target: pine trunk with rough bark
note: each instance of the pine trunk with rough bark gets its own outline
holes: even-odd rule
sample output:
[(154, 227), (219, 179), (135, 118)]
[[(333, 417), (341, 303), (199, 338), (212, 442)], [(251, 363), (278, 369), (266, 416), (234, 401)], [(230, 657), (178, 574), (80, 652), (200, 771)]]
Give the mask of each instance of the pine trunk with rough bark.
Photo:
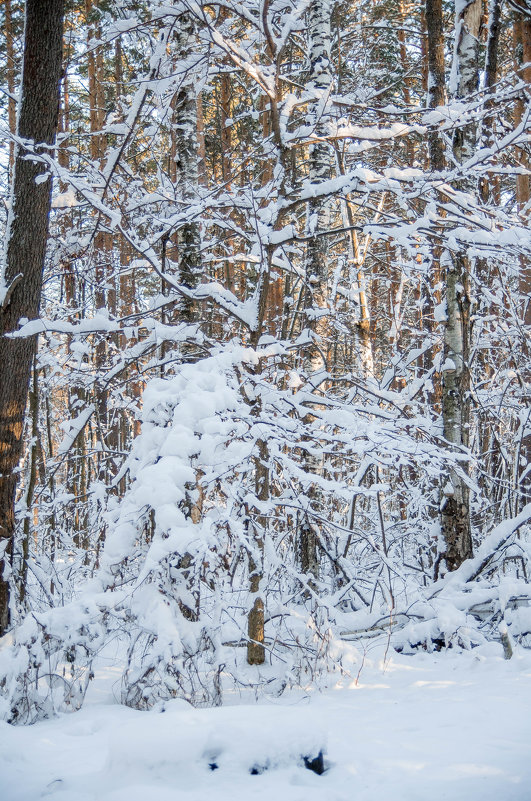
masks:
[[(8, 108), (8, 118), (9, 132), (14, 135), (16, 131), (15, 70), (15, 56), (13, 30), (11, 0), (4, 0), (4, 29), (6, 60), (6, 73), (7, 87), (9, 95), (7, 100)], [(13, 169), (15, 157), (15, 146), (12, 140), (9, 145), (9, 164), (10, 178)]]
[[(435, 108), (444, 105), (446, 96), (445, 70), (443, 17), (442, 0), (426, 0), (426, 7), (425, 12), (427, 33), (428, 55), (428, 95), (427, 102), (428, 108)], [(443, 170), (445, 165), (444, 144), (437, 130), (429, 133), (428, 141), (430, 165), (431, 169), (438, 171)]]
[(26, 12), (22, 86), (17, 133), (20, 138), (28, 142), (28, 150), (21, 146), (16, 150), (11, 205), (6, 235), (6, 245), (0, 296), (2, 303), (0, 310), (0, 364), (2, 373), (0, 383), (0, 549), (6, 549), (0, 562), (0, 636), (10, 624), (8, 571), (12, 553), (15, 527), (15, 495), (17, 480), (17, 467), (23, 451), (23, 425), (33, 359), (36, 347), (36, 337), (9, 339), (5, 334), (17, 330), (21, 318), (35, 319), (39, 314), (45, 253), (47, 244), (52, 182), (43, 163), (27, 157), (35, 144), (37, 151), (46, 153), (55, 140), (59, 106), (59, 87), (61, 76), (64, 0), (27, 0)]

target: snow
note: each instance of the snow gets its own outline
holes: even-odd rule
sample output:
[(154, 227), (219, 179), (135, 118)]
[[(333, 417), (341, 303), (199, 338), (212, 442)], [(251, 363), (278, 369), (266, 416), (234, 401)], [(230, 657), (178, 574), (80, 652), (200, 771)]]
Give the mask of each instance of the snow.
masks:
[(77, 199), (74, 191), (70, 189), (65, 192), (59, 193), (53, 198), (52, 203), (52, 208), (57, 209), (71, 208), (77, 206)]
[[(83, 710), (23, 728), (0, 723), (0, 768), (3, 801), (35, 801), (39, 798), (78, 801), (230, 801), (248, 798), (281, 801), (427, 801), (528, 801), (531, 778), (528, 705), (525, 701), (531, 690), (531, 655), (518, 649), (511, 661), (503, 661), (501, 645), (491, 643), (467, 653), (418, 654), (410, 658), (386, 651), (385, 639), (358, 649), (351, 678), (340, 688), (321, 693), (293, 692), (257, 703), (248, 697), (232, 697), (224, 707), (196, 710), (180, 699), (148, 712), (139, 712), (116, 704), (113, 695), (114, 665), (108, 661), (104, 680), (92, 687)], [(302, 756), (315, 757), (324, 748), (326, 772), (320, 777), (304, 767)]]
[(92, 415), (95, 409), (94, 404), (89, 404), (76, 418), (64, 421), (60, 426), (66, 434), (58, 447), (57, 452), (59, 455), (66, 454)]

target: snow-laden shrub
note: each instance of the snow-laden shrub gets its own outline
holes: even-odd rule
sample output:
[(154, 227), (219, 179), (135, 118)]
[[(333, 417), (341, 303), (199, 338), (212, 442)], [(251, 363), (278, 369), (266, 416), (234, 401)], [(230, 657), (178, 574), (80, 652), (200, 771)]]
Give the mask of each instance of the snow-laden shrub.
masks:
[[(369, 613), (363, 610), (350, 616), (351, 629), (342, 632), (345, 639), (357, 641), (380, 636), (387, 637), (390, 646), (402, 653), (411, 654), (421, 650), (470, 649), (492, 640), (501, 642), (507, 659), (512, 655), (512, 642), (527, 647), (531, 644), (531, 593), (528, 578), (531, 561), (530, 536), (531, 504), (527, 504), (516, 517), (505, 520), (493, 529), (478, 549), (475, 557), (464, 562), (461, 567), (428, 586), (411, 591), (407, 598), (407, 603), (383, 614), (381, 609)], [(516, 553), (518, 570), (514, 568)]]
[[(136, 440), (125, 468), (130, 470), (131, 486), (115, 514), (109, 517), (109, 534), (101, 561), (100, 578), (108, 589), (128, 587), (127, 628), (129, 643), (127, 663), (123, 678), (122, 701), (143, 709), (167, 698), (180, 696), (197, 705), (219, 703), (222, 683), (243, 686), (311, 684), (321, 672), (335, 669), (327, 655), (331, 636), (327, 604), (320, 604), (321, 587), (326, 594), (327, 583), (300, 573), (292, 504), (299, 505), (293, 491), (293, 481), (300, 481), (300, 470), (288, 452), (300, 448), (301, 432), (289, 413), (293, 406), (291, 389), (279, 390), (262, 375), (262, 362), (276, 356), (275, 348), (258, 352), (236, 346), (197, 362), (180, 366), (173, 377), (152, 380), (144, 392), (142, 433)], [(255, 599), (250, 587), (250, 574), (254, 569), (260, 573), (259, 594), (264, 605), (265, 665), (261, 671), (245, 666), (248, 616)], [(266, 451), (271, 491), (267, 499), (257, 491), (257, 461)], [(277, 406), (287, 399), (292, 402), (286, 412)]]
[[(499, 637), (496, 614), (504, 615), (510, 630), (527, 629), (522, 612), (500, 604), (500, 583), (491, 578), (500, 553), (525, 545), (515, 534), (531, 515), (528, 511), (497, 528), (469, 564), (433, 584), (428, 578), (432, 540), (431, 499), (422, 498), (438, 477), (442, 455), (416, 421), (416, 430), (408, 417), (377, 407), (361, 407), (354, 399), (325, 394), (294, 380), (293, 371), (283, 371), (284, 346), (275, 342), (255, 350), (233, 345), (197, 362), (179, 365), (174, 376), (151, 381), (144, 392), (142, 429), (122, 470), (130, 473), (129, 489), (106, 514), (107, 537), (95, 577), (78, 590), (77, 598), (61, 608), (30, 615), (0, 652), (2, 716), (16, 722), (29, 722), (81, 703), (96, 654), (114, 636), (126, 642), (121, 701), (142, 710), (177, 696), (197, 705), (220, 703), (223, 689), (229, 686), (279, 694), (286, 686), (314, 686), (343, 671), (338, 636), (355, 640), (383, 632), (401, 650), (473, 646), (487, 637)], [(263, 607), (262, 664), (247, 664), (249, 611)], [(399, 507), (409, 491), (412, 513), (405, 521)], [(489, 601), (490, 619), (478, 615), (478, 604)], [(412, 469), (417, 483), (411, 488), (402, 475)]]
[(50, 717), (59, 712), (80, 709), (92, 674), (92, 662), (104, 643), (108, 633), (101, 608), (95, 597), (52, 609), (45, 613), (31, 613), (9, 634), (4, 636), (0, 645), (0, 718), (12, 723), (31, 724), (40, 719)]

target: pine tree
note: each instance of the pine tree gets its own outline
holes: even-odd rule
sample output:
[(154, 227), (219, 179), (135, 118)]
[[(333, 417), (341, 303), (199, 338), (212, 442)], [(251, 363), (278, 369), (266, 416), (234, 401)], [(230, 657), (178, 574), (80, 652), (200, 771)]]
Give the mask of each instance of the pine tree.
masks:
[(5, 258), (2, 270), (2, 304), (0, 312), (0, 361), (3, 373), (0, 390), (0, 539), (4, 547), (0, 567), (0, 634), (9, 627), (9, 566), (15, 528), (15, 494), (17, 479), (16, 469), (23, 450), (23, 422), (37, 337), (7, 338), (6, 334), (16, 331), (21, 319), (32, 320), (38, 317), (51, 201), (52, 180), (47, 168), (47, 157), (54, 142), (58, 119), (62, 53), (62, 33), (64, 0), (27, 0), (26, 9), (21, 98), (17, 133), (28, 145), (19, 145), (16, 152), (12, 194), (12, 205), (7, 228)]

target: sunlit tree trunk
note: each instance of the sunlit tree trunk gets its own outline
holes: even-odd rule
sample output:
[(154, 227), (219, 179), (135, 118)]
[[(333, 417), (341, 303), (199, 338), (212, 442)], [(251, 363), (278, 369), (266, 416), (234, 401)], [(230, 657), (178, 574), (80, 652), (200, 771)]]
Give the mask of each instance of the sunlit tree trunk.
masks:
[[(445, 103), (446, 94), (444, 44), (443, 15), (442, 0), (426, 0), (426, 22), (428, 47), (427, 51), (428, 63), (428, 95), (427, 102), (428, 108), (437, 108)], [(430, 165), (432, 170), (440, 171), (444, 169), (445, 161), (443, 140), (436, 130), (429, 134), (428, 141)]]
[[(27, 158), (27, 152), (22, 146), (16, 149), (11, 206), (6, 235), (6, 248), (0, 286), (2, 304), (0, 310), (0, 368), (2, 372), (0, 383), (0, 546), (3, 552), (0, 563), (0, 635), (10, 625), (8, 572), (15, 528), (15, 509), (16, 469), (22, 454), (23, 442), (23, 424), (32, 364), (36, 346), (36, 337), (9, 339), (6, 334), (17, 329), (20, 318), (35, 319), (39, 314), (45, 253), (47, 244), (52, 182), (44, 164)], [(59, 86), (61, 75), (64, 0), (27, 0), (26, 12), (22, 86), (17, 134), (21, 138), (41, 146), (40, 152), (46, 153), (55, 140), (59, 105)]]
[[(4, 0), (4, 27), (6, 62), (6, 71), (7, 87), (9, 94), (7, 102), (8, 108), (8, 120), (9, 130), (11, 134), (15, 134), (16, 128), (15, 71), (15, 60), (11, 0)], [(14, 141), (9, 143), (9, 169), (11, 174), (14, 165), (15, 153)]]
[[(92, 163), (101, 169), (104, 163), (106, 138), (102, 133), (105, 118), (103, 45), (95, 43), (101, 39), (101, 27), (99, 19), (101, 0), (85, 0), (85, 11), (87, 23), (87, 62), (89, 97), (90, 131), (90, 152)], [(94, 369), (96, 380), (94, 389), (96, 432), (96, 438), (99, 449), (97, 453), (98, 475), (99, 480), (105, 480), (108, 466), (108, 443), (109, 417), (108, 390), (100, 383), (107, 357), (107, 344), (105, 335), (97, 335), (93, 356)], [(112, 253), (112, 235), (102, 229), (100, 219), (95, 217), (97, 227), (93, 240), (94, 288), (94, 304), (96, 311), (106, 309), (108, 300), (108, 278)]]
[[(446, 101), (445, 52), (445, 43), (442, 0), (426, 0), (425, 13), (427, 49), (425, 55), (427, 62), (427, 107), (433, 109), (443, 106)], [(437, 240), (431, 245), (431, 266), (426, 297), (424, 301), (425, 311), (420, 320), (420, 326), (429, 332), (435, 332), (437, 328), (434, 311), (441, 302), (441, 246)], [(428, 133), (428, 161), (430, 170), (441, 173), (444, 169), (446, 161), (444, 140), (436, 128)], [(434, 375), (430, 402), (435, 413), (439, 414), (441, 406), (441, 382), (438, 375)], [(431, 352), (421, 361), (424, 369), (426, 357), (433, 365), (433, 361), (440, 352), (440, 337), (436, 336)], [(422, 286), (419, 290), (419, 298), (423, 293)]]
[[(522, 255), (520, 259), (519, 288), (521, 299), (521, 319), (524, 327), (523, 336), (523, 359), (522, 384), (524, 388), (524, 397), (528, 410), (517, 458), (517, 480), (521, 506), (531, 501), (531, 421), (529, 411), (531, 407), (531, 350), (529, 346), (529, 340), (531, 329), (531, 265), (529, 256)], [(529, 88), (531, 88), (531, 9), (529, 3), (524, 0), (516, 0), (513, 4), (514, 10), (513, 38), (519, 73)], [(528, 149), (519, 148), (517, 152), (519, 164), (522, 170), (516, 177), (516, 194), (518, 209), (524, 223), (528, 225), (531, 218), (531, 180), (529, 174), (531, 163)], [(523, 93), (516, 103), (515, 123), (519, 125), (527, 112)]]

